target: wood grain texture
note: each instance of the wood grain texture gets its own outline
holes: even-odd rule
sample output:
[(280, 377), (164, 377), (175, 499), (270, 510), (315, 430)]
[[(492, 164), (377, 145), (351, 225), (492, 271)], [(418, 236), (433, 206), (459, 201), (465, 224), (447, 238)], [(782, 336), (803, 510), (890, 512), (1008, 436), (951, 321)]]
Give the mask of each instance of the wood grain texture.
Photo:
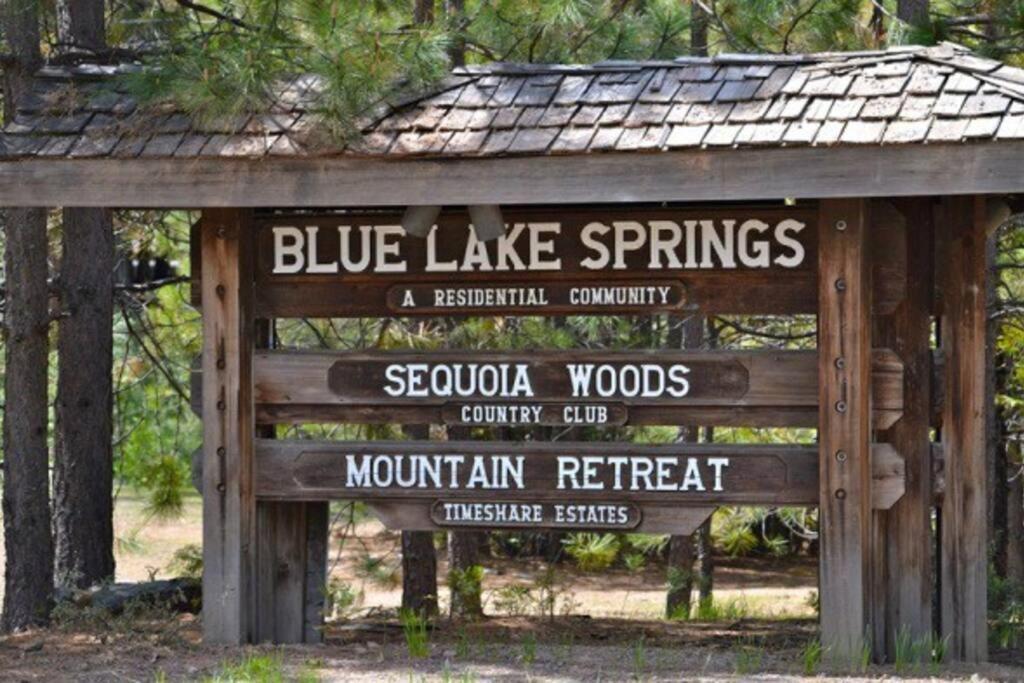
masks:
[[(818, 494), (817, 448), (804, 446), (762, 446), (711, 444), (678, 444), (659, 446), (605, 443), (393, 442), (381, 441), (365, 442), (257, 439), (257, 495), (264, 500), (322, 500), (326, 499), (383, 500), (421, 500), (426, 499), (528, 501), (634, 502), (666, 505), (707, 506), (716, 504), (787, 505), (814, 505)], [(724, 457), (732, 459), (724, 470), (722, 491), (713, 491), (705, 474), (706, 490), (627, 491), (613, 489), (610, 468), (599, 474), (604, 489), (557, 489), (556, 459), (560, 456), (622, 456), (631, 461), (638, 458), (676, 457), (683, 461), (691, 457), (701, 459)], [(346, 457), (416, 455), (437, 456), (463, 454), (465, 466), (458, 485), (382, 488), (348, 487), (345, 469)], [(464, 476), (474, 455), (488, 460), (496, 456), (525, 457), (524, 488), (499, 489), (467, 488)], [(865, 488), (869, 508), (873, 489), (877, 506), (891, 506), (902, 493), (902, 457), (888, 444), (877, 444), (870, 486)], [(444, 482), (450, 482), (447, 467)]]
[(820, 570), (821, 622), (822, 644), (842, 662), (857, 656), (868, 633), (867, 601), (870, 575), (869, 557), (871, 512), (871, 319), (871, 273), (868, 263), (868, 209), (864, 200), (831, 200), (821, 202), (819, 249), (819, 274), (820, 302), (818, 333), (820, 399), (819, 406), (820, 489), (819, 524), (821, 539)]
[(872, 206), (872, 241), (879, 231), (892, 231), (893, 222), (898, 222), (904, 231), (908, 256), (906, 275), (906, 297), (892, 315), (875, 318), (875, 343), (889, 347), (902, 359), (905, 368), (903, 417), (878, 437), (890, 443), (905, 457), (906, 489), (904, 496), (885, 512), (876, 512), (877, 539), (872, 551), (876, 577), (872, 584), (872, 626), (876, 633), (873, 649), (876, 659), (892, 659), (895, 655), (895, 636), (902, 628), (914, 641), (923, 640), (932, 632), (932, 609), (933, 569), (931, 515), (933, 487), (930, 429), (932, 367), (930, 306), (932, 297), (933, 257), (933, 201), (926, 199), (909, 199), (898, 202), (899, 215), (888, 220)]
[(987, 211), (983, 198), (952, 198), (944, 201), (940, 230), (947, 232), (949, 244), (947, 259), (940, 267), (945, 305), (941, 334), (945, 363), (945, 405), (942, 434), (945, 487), (942, 505), (941, 546), (941, 636), (949, 638), (949, 657), (970, 663), (987, 659), (987, 512), (985, 367), (986, 303), (986, 245)]
[[(639, 533), (670, 534), (688, 535), (693, 533), (714, 513), (715, 507), (663, 506), (652, 504), (644, 504), (642, 512), (642, 518), (639, 525), (633, 530)], [(367, 506), (380, 521), (388, 528), (418, 531), (436, 531), (452, 528), (440, 526), (434, 522), (431, 515), (432, 500), (383, 500), (367, 502)], [(494, 530), (491, 526), (477, 530)]]
[[(815, 351), (611, 352), (532, 352), (528, 354), (445, 352), (419, 353), (339, 353), (258, 351), (254, 360), (257, 412), (261, 422), (445, 423), (457, 407), (477, 403), (509, 405), (543, 403), (583, 405), (608, 404), (625, 407), (627, 424), (691, 424), (703, 422), (721, 425), (772, 426), (814, 426), (818, 414), (817, 355)], [(433, 397), (412, 399), (392, 397), (379, 390), (387, 364), (414, 363), (529, 363), (531, 377), (536, 377), (537, 400), (466, 399)], [(563, 370), (565, 364), (585, 362), (618, 365), (625, 363), (668, 365), (685, 364), (691, 367), (691, 395), (678, 398), (573, 398)], [(878, 425), (889, 426), (900, 417), (903, 401), (903, 370), (901, 361), (888, 349), (872, 350), (874, 417)]]
[(0, 206), (88, 206), (130, 208), (172, 208), (376, 205), (380, 206), (678, 201), (744, 201), (785, 197), (807, 198), (1018, 193), (1024, 189), (1019, 169), (1024, 143), (1002, 140), (988, 143), (939, 145), (860, 145), (588, 155), (455, 160), (415, 159), (397, 161), (351, 158), (229, 160), (209, 159), (35, 159), (0, 163)]
[(252, 262), (251, 241), (241, 238), (241, 212), (230, 210), (204, 211), (201, 240), (204, 279), (202, 283), (204, 304), (203, 327), (203, 435), (204, 453), (203, 476), (203, 628), (204, 642), (234, 644), (250, 642), (254, 634), (254, 566), (256, 514), (253, 484), (253, 449), (254, 431), (252, 377), (253, 332), (251, 328)]

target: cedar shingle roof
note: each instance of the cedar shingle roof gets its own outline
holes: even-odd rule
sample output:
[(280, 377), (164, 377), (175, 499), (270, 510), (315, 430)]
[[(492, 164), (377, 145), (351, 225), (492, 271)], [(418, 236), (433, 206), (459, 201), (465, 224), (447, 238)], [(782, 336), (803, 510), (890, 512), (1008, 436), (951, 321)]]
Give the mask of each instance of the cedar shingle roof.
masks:
[(324, 155), (474, 157), (772, 146), (956, 143), (1024, 137), (1024, 70), (973, 55), (957, 45), (895, 48), (884, 51), (803, 55), (730, 55), (651, 62), (608, 62), (585, 66), (496, 64), (458, 69), (429, 93), (394, 104), (364, 126), (361, 137), (344, 149), (328, 141), (316, 114), (319, 81), (300, 76), (284, 86), (268, 110), (212, 125), (200, 125), (184, 113), (163, 106), (139, 107), (117, 75), (138, 66), (47, 67), (40, 71), (31, 92), (19, 104), (17, 116), (0, 135), (0, 160), (27, 157), (95, 158), (320, 156)]

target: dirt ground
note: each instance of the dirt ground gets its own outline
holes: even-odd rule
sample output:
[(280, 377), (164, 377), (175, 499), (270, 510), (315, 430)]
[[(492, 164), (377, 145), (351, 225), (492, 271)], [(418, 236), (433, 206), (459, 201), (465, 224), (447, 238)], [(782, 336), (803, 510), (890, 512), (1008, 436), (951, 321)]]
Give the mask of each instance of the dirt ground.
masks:
[[(996, 652), (992, 665), (936, 669), (926, 664), (863, 668), (860, 663), (825, 661), (807, 666), (807, 645), (817, 637), (810, 599), (816, 588), (816, 566), (813, 560), (718, 559), (715, 574), (716, 613), (709, 622), (668, 622), (661, 619), (665, 594), (665, 568), (653, 564), (632, 572), (622, 569), (596, 574), (579, 573), (568, 563), (557, 565), (555, 618), (539, 616), (536, 600), (544, 565), (537, 561), (488, 560), (484, 580), (485, 619), (475, 623), (437, 622), (427, 636), (426, 656), (413, 658), (395, 614), (400, 601), (399, 537), (372, 521), (362, 521), (346, 535), (344, 549), (331, 554), (331, 576), (348, 587), (355, 602), (327, 629), (324, 646), (220, 648), (201, 645), (198, 617), (146, 610), (114, 618), (67, 607), (58, 610), (52, 628), (0, 639), (0, 681), (451, 681), (468, 681), (798, 680), (807, 672), (821, 680), (866, 680), (897, 675), (924, 680), (1024, 680), (1024, 656), (1017, 652)], [(171, 576), (174, 551), (200, 540), (200, 500), (189, 497), (182, 518), (161, 522), (146, 518), (144, 501), (130, 495), (120, 496), (116, 514), (118, 581), (136, 581)], [(535, 597), (509, 601), (509, 587), (519, 587)], [(441, 587), (441, 603), (447, 603), (447, 590)], [(442, 560), (438, 577), (446, 575)]]
[[(330, 627), (324, 646), (218, 648), (199, 645), (199, 625), (193, 616), (169, 619), (133, 618), (100, 623), (86, 621), (0, 640), (0, 681), (227, 681), (231, 680), (396, 682), (445, 681), (540, 681), (821, 680), (875, 680), (899, 676), (911, 680), (1024, 681), (1020, 653), (996, 652), (997, 662), (980, 666), (931, 668), (927, 665), (909, 665), (898, 672), (893, 666), (860, 668), (856, 663), (822, 663), (806, 678), (801, 649), (814, 635), (814, 622), (745, 620), (735, 624), (701, 624), (562, 617), (551, 621), (535, 618), (489, 618), (477, 624), (440, 624), (430, 633), (427, 657), (411, 657), (397, 622), (365, 620)], [(261, 670), (266, 676), (243, 676)], [(263, 661), (263, 668), (245, 665)]]

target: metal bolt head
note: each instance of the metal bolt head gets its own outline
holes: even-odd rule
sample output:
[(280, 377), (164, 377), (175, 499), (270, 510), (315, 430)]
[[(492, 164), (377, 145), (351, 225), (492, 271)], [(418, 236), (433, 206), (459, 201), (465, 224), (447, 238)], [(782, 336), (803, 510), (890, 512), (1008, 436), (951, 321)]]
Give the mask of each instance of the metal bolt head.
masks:
[(845, 368), (845, 359), (842, 357), (837, 357), (834, 362), (836, 368), (841, 370)]
[(226, 490), (226, 485), (223, 483), (219, 483), (216, 488), (219, 493), (224, 493)]
[(216, 293), (219, 298), (223, 298), (226, 292), (224, 285), (218, 284), (215, 289)]
[(842, 292), (846, 290), (846, 283), (844, 278), (838, 278), (834, 284), (836, 291)]
[(847, 461), (847, 453), (843, 450), (838, 450), (835, 455), (836, 460), (841, 463)]
[(216, 233), (215, 233), (218, 238), (223, 239), (226, 235), (226, 230), (223, 226), (219, 226), (216, 230)]
[(846, 493), (845, 489), (836, 489), (835, 496), (838, 500), (842, 500), (846, 498)]
[(226, 448), (222, 446), (217, 448), (216, 452), (219, 457), (222, 457), (226, 455)]
[(847, 405), (845, 401), (841, 400), (835, 403), (835, 410), (840, 413), (844, 413), (847, 409)]
[(837, 231), (845, 231), (847, 227), (847, 222), (844, 220), (839, 220), (835, 222), (835, 227)]

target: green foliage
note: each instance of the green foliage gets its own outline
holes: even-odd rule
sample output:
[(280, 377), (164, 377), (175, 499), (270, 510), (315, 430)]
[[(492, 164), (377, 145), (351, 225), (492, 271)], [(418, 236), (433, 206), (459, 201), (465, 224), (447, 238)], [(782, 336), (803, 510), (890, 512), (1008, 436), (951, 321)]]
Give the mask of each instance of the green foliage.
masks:
[(647, 667), (647, 658), (645, 636), (642, 634), (633, 644), (631, 649), (632, 659), (633, 675), (636, 680), (642, 680)]
[(485, 569), (480, 565), (474, 565), (463, 570), (450, 568), (447, 577), (448, 586), (452, 594), (452, 600), (453, 606), (457, 603), (463, 605), (480, 605), (482, 600), (482, 583)]
[(217, 674), (210, 678), (206, 679), (208, 683), (285, 683), (286, 679), (284, 673), (282, 656), (278, 654), (250, 654), (235, 662), (230, 662), (222, 664)]
[(168, 566), (168, 570), (178, 576), (199, 579), (202, 577), (203, 567), (203, 559), (201, 546), (197, 544), (188, 544), (176, 550), (173, 554), (172, 559)]
[(498, 588), (493, 595), (492, 604), (497, 612), (513, 616), (521, 616), (530, 612), (535, 600), (531, 587), (525, 584), (511, 584)]
[(1024, 640), (1024, 585), (1000, 577), (990, 570), (988, 583), (990, 639), (995, 647), (1002, 648), (1018, 647)]
[(624, 535), (624, 546), (648, 558), (662, 557), (667, 549), (670, 537), (663, 534), (646, 534), (634, 533)]
[(735, 656), (735, 673), (742, 676), (754, 673), (759, 673), (762, 669), (765, 652), (764, 645), (751, 640), (740, 643)]
[(385, 556), (375, 556), (365, 552), (360, 558), (356, 570), (359, 576), (379, 586), (386, 588), (395, 588), (401, 584), (401, 565)]
[(428, 624), (426, 617), (408, 610), (401, 610), (400, 619), (409, 656), (413, 658), (425, 658), (429, 656), (429, 647)]
[(331, 577), (328, 583), (326, 593), (326, 612), (335, 620), (349, 618), (362, 600), (362, 593), (355, 591), (349, 583), (342, 580), (338, 577)]
[(626, 552), (622, 558), (624, 567), (631, 573), (635, 573), (640, 571), (646, 566), (646, 558), (642, 553), (634, 552)]
[(530, 666), (535, 662), (537, 653), (537, 640), (536, 636), (532, 631), (523, 636), (521, 643), (521, 650), (520, 659), (526, 666)]
[(727, 554), (734, 557), (748, 555), (758, 546), (758, 539), (754, 532), (738, 514), (735, 518), (731, 519), (723, 531), (719, 541), (722, 548)]
[(619, 540), (615, 534), (599, 534), (591, 532), (570, 533), (563, 542), (567, 553), (573, 558), (580, 570), (587, 572), (595, 572), (604, 570), (611, 566), (617, 558), (619, 550)]
[(820, 666), (823, 654), (823, 648), (820, 639), (814, 638), (806, 643), (800, 652), (800, 658), (802, 666), (802, 671), (805, 676), (814, 676), (817, 672)]

